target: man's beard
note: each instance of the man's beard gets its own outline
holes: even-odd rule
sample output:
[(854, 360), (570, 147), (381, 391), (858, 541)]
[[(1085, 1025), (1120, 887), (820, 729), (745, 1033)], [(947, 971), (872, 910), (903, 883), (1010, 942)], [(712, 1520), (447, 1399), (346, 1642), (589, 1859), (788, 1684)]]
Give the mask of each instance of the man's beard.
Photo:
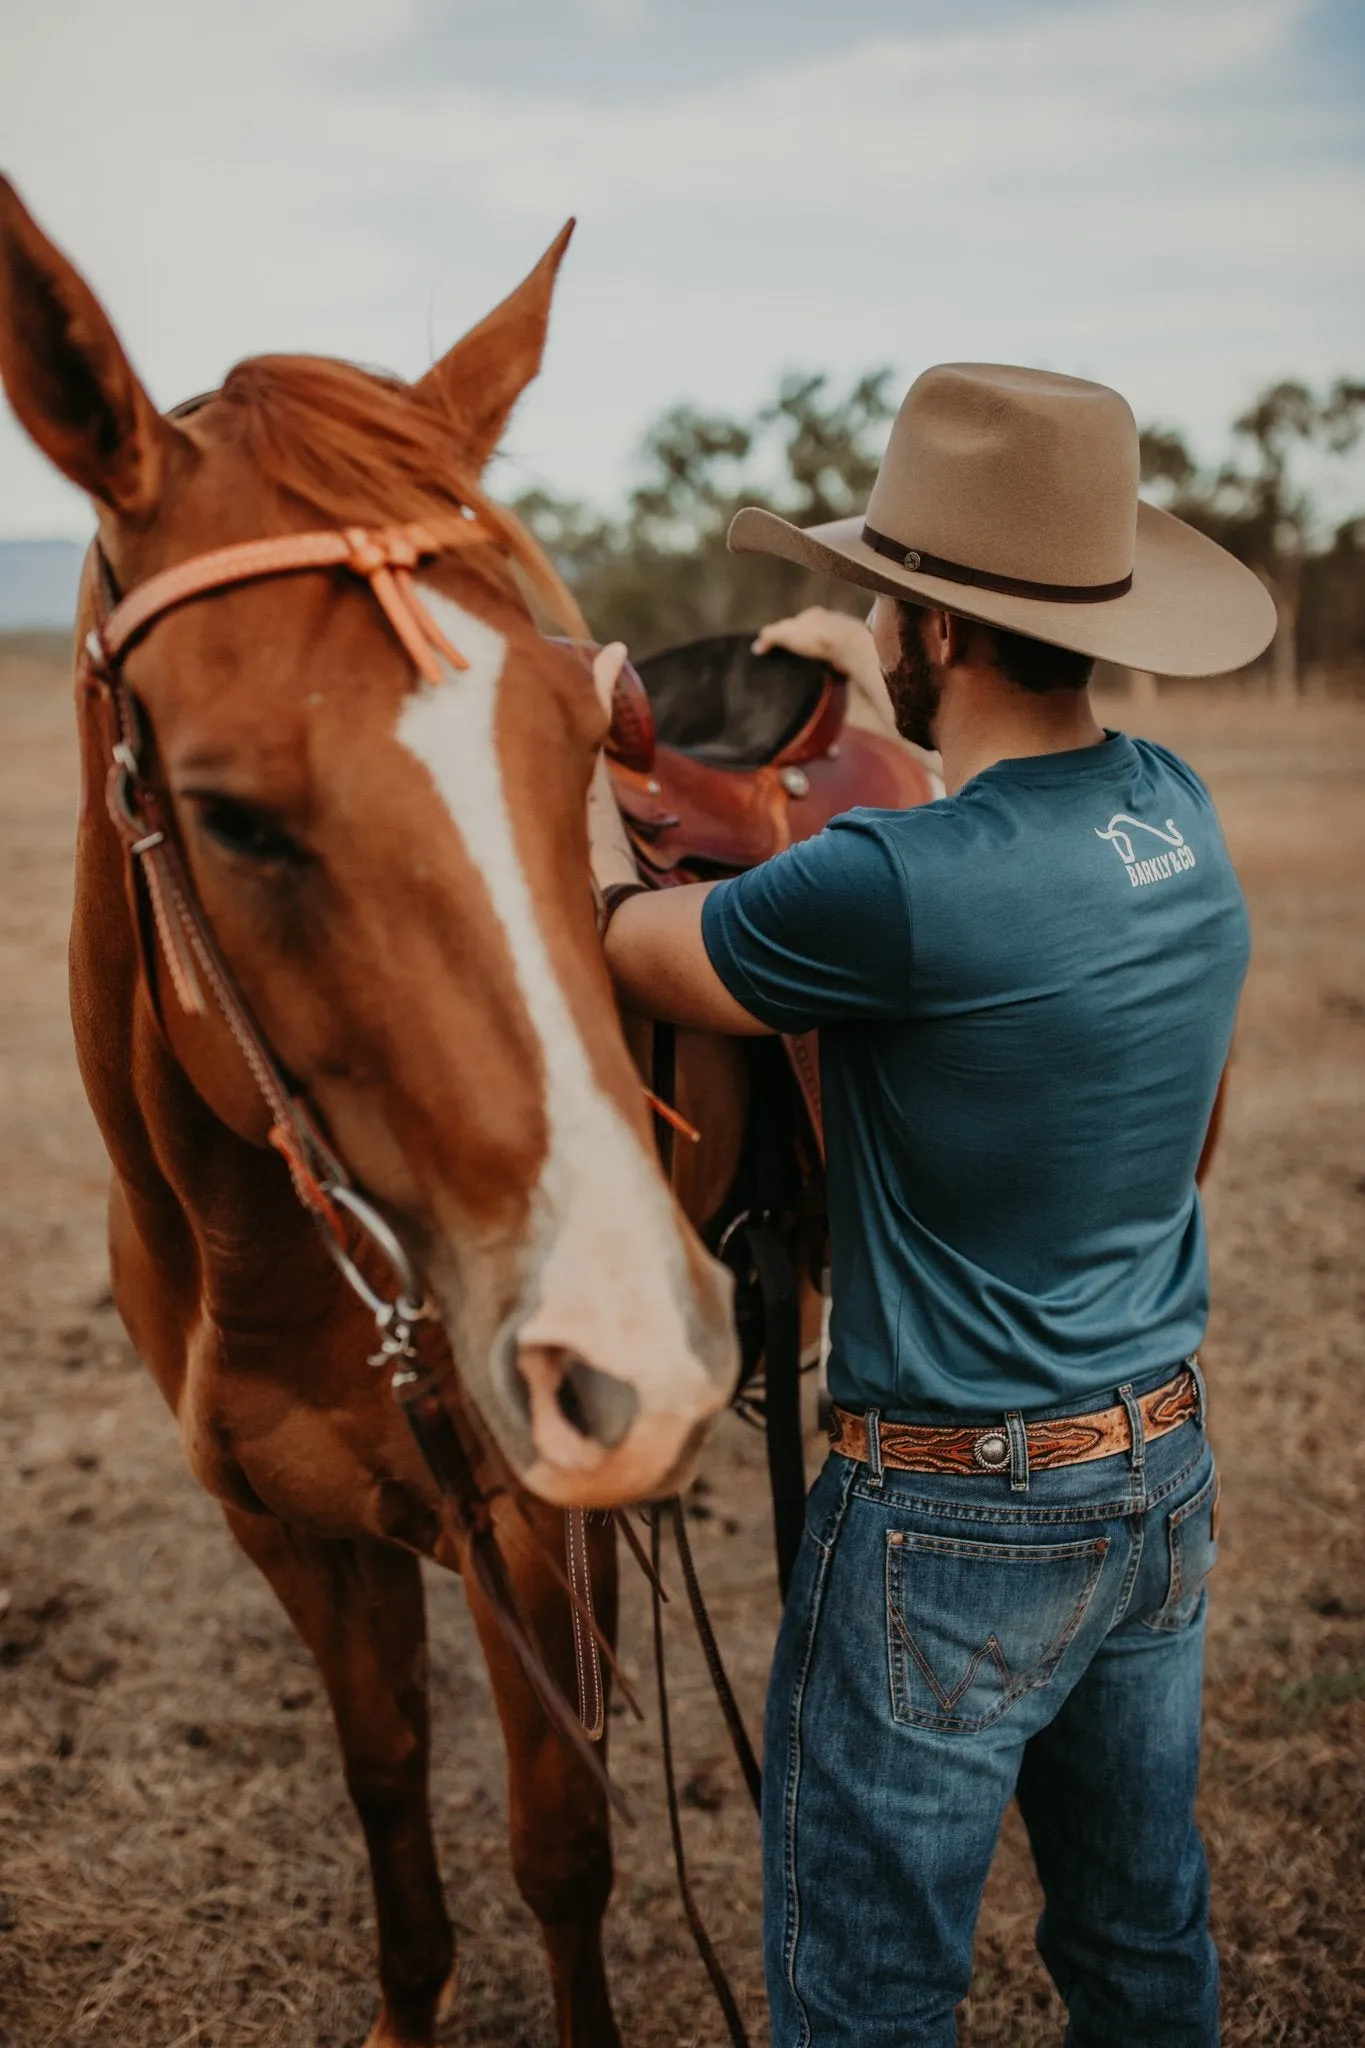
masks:
[(900, 659), (892, 670), (885, 672), (885, 679), (898, 731), (907, 740), (932, 752), (937, 746), (934, 729), (942, 692), (942, 682), (924, 647), (920, 629), (920, 611), (913, 607), (898, 607)]

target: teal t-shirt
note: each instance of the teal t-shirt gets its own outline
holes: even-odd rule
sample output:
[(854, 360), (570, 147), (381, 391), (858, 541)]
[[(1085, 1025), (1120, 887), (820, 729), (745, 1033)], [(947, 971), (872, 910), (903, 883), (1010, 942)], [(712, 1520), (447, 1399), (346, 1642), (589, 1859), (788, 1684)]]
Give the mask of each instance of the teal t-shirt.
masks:
[(820, 1027), (832, 1250), (831, 1393), (850, 1408), (1026, 1411), (1090, 1396), (1184, 1358), (1202, 1341), (1208, 1308), (1208, 1258), (1194, 1174), (1229, 1045), (1250, 947), (1246, 909), (1208, 791), (1188, 766), (1159, 745), (1114, 734), (1092, 748), (999, 762), (950, 797), (909, 811), (854, 810), (811, 839), (710, 893), (702, 917), (707, 954), (728, 989), (757, 1019), (785, 1033)]

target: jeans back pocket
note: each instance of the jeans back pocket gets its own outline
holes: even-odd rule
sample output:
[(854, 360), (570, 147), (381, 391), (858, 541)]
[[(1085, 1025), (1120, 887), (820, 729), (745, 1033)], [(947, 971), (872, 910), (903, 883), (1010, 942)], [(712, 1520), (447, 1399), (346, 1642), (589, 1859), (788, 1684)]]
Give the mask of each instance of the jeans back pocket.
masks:
[(1159, 1610), (1144, 1617), (1146, 1626), (1155, 1630), (1176, 1631), (1190, 1625), (1198, 1612), (1206, 1578), (1216, 1561), (1219, 1476), (1216, 1469), (1190, 1498), (1173, 1509), (1167, 1519), (1169, 1570), (1166, 1600)]
[(1047, 1681), (1079, 1628), (1095, 1590), (1109, 1545), (1107, 1536), (1055, 1543), (1004, 1543), (894, 1530), (887, 1536), (886, 1585), (892, 1712), (899, 1722), (943, 1731), (972, 1732), (999, 1718), (1023, 1693)]

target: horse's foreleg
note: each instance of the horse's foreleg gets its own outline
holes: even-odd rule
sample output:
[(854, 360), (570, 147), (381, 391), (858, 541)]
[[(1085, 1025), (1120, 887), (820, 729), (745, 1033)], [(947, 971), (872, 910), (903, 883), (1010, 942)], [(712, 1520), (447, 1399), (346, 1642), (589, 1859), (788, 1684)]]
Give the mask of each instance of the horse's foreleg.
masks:
[(418, 1561), (409, 1554), (365, 1538), (341, 1541), (320, 1538), (273, 1518), (227, 1510), (228, 1523), (238, 1543), (266, 1577), (318, 1664), (328, 1692), (343, 1752), (347, 1784), (366, 1836), (375, 1900), (383, 2007), (366, 2048), (430, 2048), (443, 1992), (453, 1977), (454, 1943), (437, 1867), (428, 1802), (428, 1720), (424, 1602)]
[[(601, 1947), (602, 1922), (612, 1885), (611, 1846), (606, 1798), (566, 1741), (548, 1721), (471, 1576), (467, 1589), (491, 1678), (508, 1757), (511, 1852), (518, 1889), (540, 1924), (549, 1955), (560, 2048), (619, 2048), (620, 2038), (611, 2009)], [(545, 1561), (545, 1551), (559, 1562), (564, 1556), (564, 1515), (523, 1496), (520, 1511), (507, 1502), (497, 1517), (497, 1536), (523, 1617), (534, 1633), (548, 1669), (571, 1702), (577, 1698), (571, 1617), (567, 1595)], [(614, 1640), (616, 1617), (615, 1529), (589, 1519), (588, 1539), (598, 1623), (608, 1640)]]

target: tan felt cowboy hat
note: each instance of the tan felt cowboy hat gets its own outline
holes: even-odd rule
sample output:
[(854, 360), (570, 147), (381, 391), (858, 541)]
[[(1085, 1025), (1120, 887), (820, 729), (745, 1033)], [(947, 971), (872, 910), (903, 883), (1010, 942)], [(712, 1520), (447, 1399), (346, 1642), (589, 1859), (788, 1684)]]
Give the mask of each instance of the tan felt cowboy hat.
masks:
[(847, 580), (1137, 669), (1172, 675), (1203, 675), (1239, 669), (1265, 649), (1277, 626), (1273, 600), (1253, 573), (1186, 523), (1139, 500), (1139, 439), (1132, 411), (1118, 392), (1089, 381), (1017, 367), (954, 363), (930, 368), (915, 382), (902, 405), (865, 515), (804, 530), (760, 508), (741, 509), (729, 529), (730, 548), (776, 555)]

